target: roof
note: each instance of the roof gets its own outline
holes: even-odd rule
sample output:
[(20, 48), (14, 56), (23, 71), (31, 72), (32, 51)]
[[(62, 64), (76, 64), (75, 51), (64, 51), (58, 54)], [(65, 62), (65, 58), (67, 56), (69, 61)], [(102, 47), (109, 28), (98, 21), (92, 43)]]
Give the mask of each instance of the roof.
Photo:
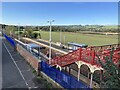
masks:
[(38, 45), (33, 43), (30, 43), (26, 45), (31, 48), (37, 48), (42, 47)]
[(69, 45), (72, 45), (80, 47), (84, 47), (85, 45), (85, 47), (89, 45), (84, 44), (80, 44), (72, 42), (68, 42)]

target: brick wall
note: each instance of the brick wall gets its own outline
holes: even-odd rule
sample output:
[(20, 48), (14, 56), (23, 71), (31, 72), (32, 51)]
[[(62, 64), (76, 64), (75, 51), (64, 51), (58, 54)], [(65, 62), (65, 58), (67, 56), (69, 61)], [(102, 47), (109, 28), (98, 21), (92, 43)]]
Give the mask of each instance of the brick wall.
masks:
[(38, 70), (39, 65), (40, 61), (37, 61), (39, 60), (35, 57), (21, 46), (17, 44), (17, 50), (20, 54), (20, 55), (24, 57), (27, 62), (36, 70), (37, 74), (38, 74), (39, 71)]

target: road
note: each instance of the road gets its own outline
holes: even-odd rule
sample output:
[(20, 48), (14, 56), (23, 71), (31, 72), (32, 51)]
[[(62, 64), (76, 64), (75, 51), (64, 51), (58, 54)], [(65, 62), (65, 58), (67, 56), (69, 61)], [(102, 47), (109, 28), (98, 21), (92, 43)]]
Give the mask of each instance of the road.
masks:
[(2, 87), (5, 88), (35, 88), (36, 86), (33, 81), (34, 77), (35, 79), (35, 74), (32, 73), (32, 70), (28, 64), (24, 59), (24, 58), (19, 55), (16, 51), (14, 51), (13, 47), (5, 40), (3, 40), (2, 45)]
[(2, 89), (2, 37), (0, 35), (0, 90)]

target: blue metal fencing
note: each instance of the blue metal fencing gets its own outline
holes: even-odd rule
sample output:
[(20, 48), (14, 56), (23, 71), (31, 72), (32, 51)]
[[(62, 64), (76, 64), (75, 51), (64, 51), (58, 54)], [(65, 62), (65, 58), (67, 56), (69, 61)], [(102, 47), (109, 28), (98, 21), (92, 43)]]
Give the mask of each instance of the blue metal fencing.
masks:
[(42, 71), (51, 78), (65, 88), (69, 89), (72, 88), (83, 88), (87, 90), (90, 89), (89, 86), (88, 86), (82, 82), (77, 80), (76, 78), (68, 74), (61, 72), (53, 67), (52, 67), (46, 63), (42, 61), (40, 64), (42, 66), (40, 67), (41, 71)]
[(6, 39), (7, 40), (10, 42), (13, 47), (16, 47), (16, 44), (14, 40), (6, 35), (6, 34), (3, 33), (3, 35)]

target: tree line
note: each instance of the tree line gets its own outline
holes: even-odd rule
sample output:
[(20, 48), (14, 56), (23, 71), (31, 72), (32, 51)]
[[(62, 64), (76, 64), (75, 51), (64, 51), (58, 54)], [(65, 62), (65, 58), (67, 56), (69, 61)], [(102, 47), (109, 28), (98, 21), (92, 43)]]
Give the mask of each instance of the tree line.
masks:
[(25, 26), (27, 27), (22, 26), (18, 26), (9, 25), (5, 26), (2, 27), (4, 32), (8, 35), (11, 36), (15, 36), (15, 37), (19, 36), (33, 38), (41, 38), (41, 37), (40, 33), (34, 32), (32, 31), (36, 30), (36, 29), (30, 26)]
[[(56, 25), (57, 26), (53, 25), (52, 27), (52, 31), (56, 31), (57, 33), (57, 31), (70, 32), (79, 32), (83, 31), (98, 32), (118, 32), (118, 26), (116, 25), (112, 26), (98, 25), (70, 25), (66, 26), (64, 25), (60, 26)], [(23, 30), (27, 27), (31, 27), (32, 30), (36, 31), (41, 30), (45, 31), (49, 31), (49, 26), (19, 26), (20, 30)], [(4, 28), (11, 26), (13, 26), (11, 27), (15, 30), (17, 30), (18, 26), (7, 25), (3, 25)]]
[[(66, 25), (62, 26), (52, 26), (52, 31), (57, 32), (61, 32), (59, 31), (66, 32), (79, 32), (86, 33), (86, 30), (88, 34), (89, 33), (93, 34), (98, 33), (99, 35), (99, 32), (114, 32), (114, 33), (118, 32), (118, 30), (117, 26), (109, 27), (108, 25), (107, 27), (102, 25), (83, 25), (85, 26), (81, 25), (71, 25), (65, 26)], [(4, 30), (5, 30), (6, 34), (13, 35), (14, 35), (14, 36), (19, 34), (20, 36), (32, 38), (41, 38), (41, 33), (40, 35), (39, 31), (49, 31), (50, 30), (49, 26), (23, 26), (7, 25), (2, 25), (1, 23), (0, 27), (1, 25)], [(39, 32), (32, 32), (34, 31), (38, 31)]]

